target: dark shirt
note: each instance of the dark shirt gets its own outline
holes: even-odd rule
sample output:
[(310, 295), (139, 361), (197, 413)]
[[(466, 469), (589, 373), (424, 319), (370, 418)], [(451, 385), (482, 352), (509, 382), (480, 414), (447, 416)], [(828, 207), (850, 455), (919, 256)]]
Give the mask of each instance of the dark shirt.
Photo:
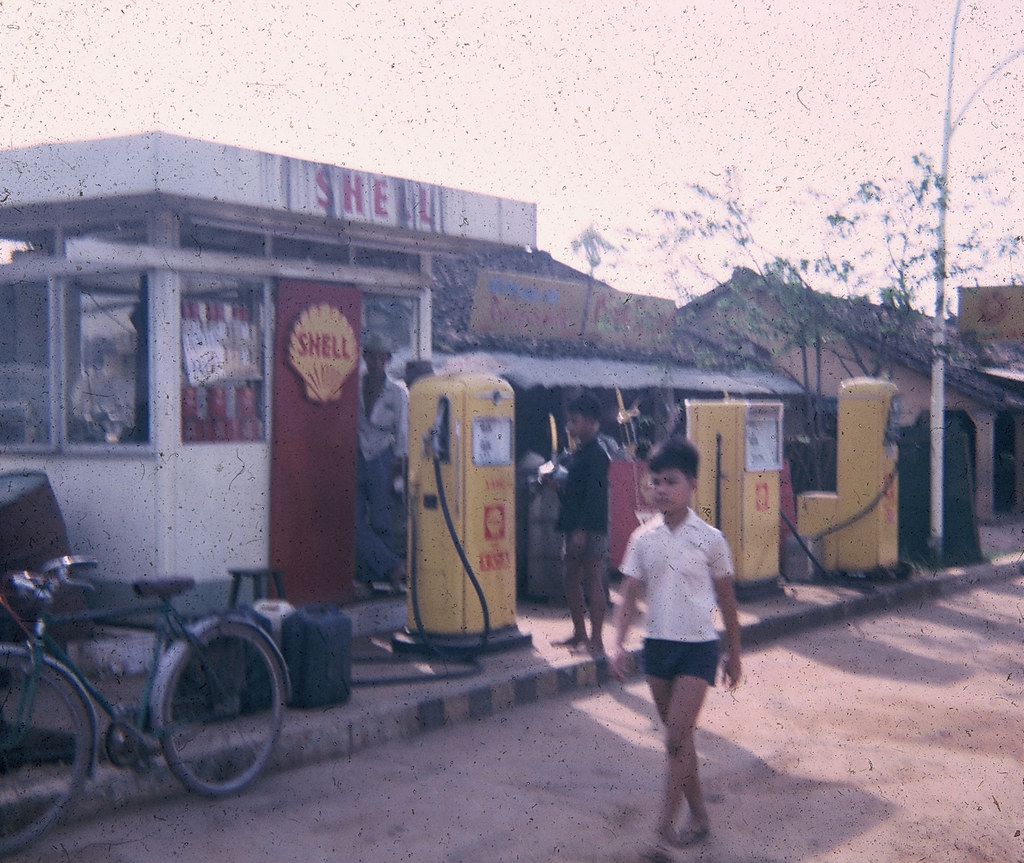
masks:
[(555, 530), (566, 533), (581, 529), (592, 532), (606, 534), (608, 530), (608, 474), (610, 459), (596, 438), (578, 448), (571, 456), (567, 466), (568, 476), (560, 496), (561, 507)]

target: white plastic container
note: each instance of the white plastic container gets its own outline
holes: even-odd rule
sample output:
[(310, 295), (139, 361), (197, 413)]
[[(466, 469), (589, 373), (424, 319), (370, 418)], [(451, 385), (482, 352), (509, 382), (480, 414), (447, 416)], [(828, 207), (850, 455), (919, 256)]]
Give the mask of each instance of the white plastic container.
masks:
[(254, 612), (269, 623), (269, 631), (272, 638), (279, 648), (281, 647), (282, 625), (285, 618), (295, 611), (295, 607), (285, 600), (273, 599), (259, 599), (253, 603), (252, 607)]

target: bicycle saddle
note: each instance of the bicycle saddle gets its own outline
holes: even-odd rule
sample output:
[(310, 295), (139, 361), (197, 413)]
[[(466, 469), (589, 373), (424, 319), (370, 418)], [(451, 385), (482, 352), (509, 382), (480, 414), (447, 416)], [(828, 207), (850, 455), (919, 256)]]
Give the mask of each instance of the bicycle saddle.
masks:
[(141, 580), (133, 583), (133, 589), (136, 595), (142, 598), (155, 597), (162, 600), (166, 600), (191, 590), (195, 585), (195, 579), (188, 576), (169, 576), (161, 578)]

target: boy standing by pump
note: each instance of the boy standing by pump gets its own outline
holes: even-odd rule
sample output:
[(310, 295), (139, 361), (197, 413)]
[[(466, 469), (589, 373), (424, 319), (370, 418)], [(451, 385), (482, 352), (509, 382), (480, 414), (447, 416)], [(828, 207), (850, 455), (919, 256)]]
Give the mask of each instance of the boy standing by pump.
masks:
[[(685, 847), (703, 841), (709, 834), (710, 822), (701, 787), (693, 732), (708, 688), (714, 686), (721, 660), (725, 684), (734, 689), (741, 681), (740, 630), (733, 584), (734, 569), (727, 541), (720, 531), (700, 519), (690, 505), (698, 473), (699, 453), (692, 441), (675, 437), (658, 446), (648, 459), (655, 503), (661, 514), (634, 530), (619, 569), (623, 573), (622, 600), (617, 609), (610, 665), (613, 675), (624, 680), (629, 664), (623, 646), (641, 594), (647, 597), (646, 635), (643, 646), (643, 667), (659, 716), (665, 728), (667, 775), (657, 827), (658, 849)], [(725, 629), (725, 655), (720, 658), (719, 638), (714, 621), (714, 608), (717, 603)], [(676, 831), (675, 821), (685, 798), (689, 808), (689, 822), (681, 833)]]
[[(603, 653), (603, 626), (606, 613), (604, 574), (608, 550), (608, 483), (609, 457), (597, 438), (600, 426), (600, 403), (592, 393), (586, 392), (571, 400), (567, 409), (567, 431), (578, 443), (568, 463), (568, 475), (560, 492), (561, 508), (555, 529), (564, 534), (564, 586), (573, 626), (572, 635), (556, 644), (574, 649), (585, 647), (595, 656)], [(589, 638), (586, 627), (586, 617), (589, 610), (591, 628)]]

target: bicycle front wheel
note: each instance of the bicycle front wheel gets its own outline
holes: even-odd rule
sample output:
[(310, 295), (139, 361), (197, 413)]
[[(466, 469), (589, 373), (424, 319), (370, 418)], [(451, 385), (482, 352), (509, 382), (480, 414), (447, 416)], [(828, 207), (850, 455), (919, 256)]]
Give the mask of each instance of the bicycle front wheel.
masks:
[(58, 818), (86, 780), (92, 759), (93, 724), (91, 712), (77, 684), (58, 668), (43, 660), (34, 661), (29, 651), (16, 647), (0, 647), (0, 857), (22, 848), (41, 836)]
[(176, 641), (167, 652), (155, 683), (152, 699), (154, 724), (166, 762), (176, 777), (189, 789), (208, 796), (219, 796), (239, 791), (261, 773), (271, 754), (282, 725), (286, 693), (285, 680), (279, 658), (266, 636), (255, 627), (242, 621), (215, 618), (200, 625), (192, 631), (193, 639)]

